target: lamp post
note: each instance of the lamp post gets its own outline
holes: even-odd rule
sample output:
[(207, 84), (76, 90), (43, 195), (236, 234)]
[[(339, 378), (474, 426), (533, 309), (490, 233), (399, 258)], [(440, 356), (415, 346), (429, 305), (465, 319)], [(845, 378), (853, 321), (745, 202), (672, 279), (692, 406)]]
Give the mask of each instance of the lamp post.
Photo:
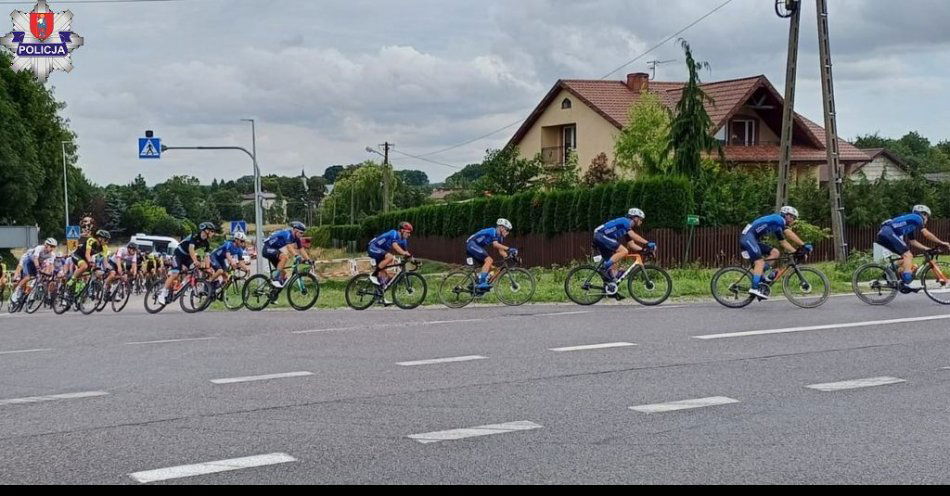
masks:
[(64, 193), (65, 217), (65, 226), (67, 229), (69, 225), (69, 214), (68, 191), (67, 170), (66, 143), (72, 143), (72, 141), (65, 140), (67, 141), (61, 141), (63, 161), (63, 171)]
[(255, 245), (257, 253), (257, 269), (258, 273), (264, 273), (263, 262), (263, 229), (262, 196), (261, 181), (260, 172), (256, 156), (256, 123), (254, 119), (242, 119), (242, 121), (251, 123), (252, 133), (252, 154), (254, 170), (255, 194), (255, 214), (256, 234)]

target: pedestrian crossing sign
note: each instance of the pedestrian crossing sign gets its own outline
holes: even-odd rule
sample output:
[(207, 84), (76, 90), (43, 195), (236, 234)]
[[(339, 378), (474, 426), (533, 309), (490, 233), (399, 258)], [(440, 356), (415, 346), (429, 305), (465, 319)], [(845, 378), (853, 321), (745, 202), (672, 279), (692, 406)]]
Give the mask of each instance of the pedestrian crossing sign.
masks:
[(139, 156), (140, 159), (160, 159), (162, 150), (161, 139), (154, 137), (147, 137), (145, 138), (139, 138), (138, 142)]
[(65, 237), (69, 240), (76, 239), (76, 240), (80, 239), (81, 235), (81, 231), (80, 226), (67, 226), (66, 231), (66, 235)]

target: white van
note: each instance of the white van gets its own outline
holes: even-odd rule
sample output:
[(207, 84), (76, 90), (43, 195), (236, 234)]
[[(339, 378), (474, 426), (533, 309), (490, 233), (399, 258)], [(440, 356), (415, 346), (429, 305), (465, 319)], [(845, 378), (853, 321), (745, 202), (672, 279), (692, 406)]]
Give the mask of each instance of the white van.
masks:
[(154, 251), (166, 255), (172, 255), (175, 249), (178, 247), (179, 243), (175, 238), (159, 236), (153, 236), (139, 233), (131, 238), (131, 242), (137, 244), (141, 253), (150, 253)]

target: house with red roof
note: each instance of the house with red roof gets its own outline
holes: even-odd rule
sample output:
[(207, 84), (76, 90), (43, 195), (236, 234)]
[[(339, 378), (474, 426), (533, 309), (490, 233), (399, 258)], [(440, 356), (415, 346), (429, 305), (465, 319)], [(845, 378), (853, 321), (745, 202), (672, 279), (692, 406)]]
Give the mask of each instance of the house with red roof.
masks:
[[(551, 167), (563, 164), (570, 151), (576, 152), (582, 173), (597, 155), (604, 152), (612, 164), (615, 138), (629, 122), (629, 110), (645, 91), (653, 93), (672, 111), (680, 99), (685, 82), (652, 82), (646, 73), (629, 74), (626, 81), (592, 80), (559, 80), (538, 105), (511, 139), (509, 145), (517, 147), (523, 156), (532, 157), (540, 153), (545, 163)], [(713, 101), (705, 105), (714, 124), (709, 132), (721, 141), (726, 160), (732, 164), (778, 167), (784, 99), (764, 75), (747, 78), (707, 83), (701, 87)], [(792, 165), (794, 178), (807, 177), (822, 178), (822, 165), (827, 171), (826, 134), (821, 126), (796, 113), (794, 124)], [(870, 155), (841, 139), (838, 147), (845, 170), (856, 170), (858, 166), (872, 161)]]

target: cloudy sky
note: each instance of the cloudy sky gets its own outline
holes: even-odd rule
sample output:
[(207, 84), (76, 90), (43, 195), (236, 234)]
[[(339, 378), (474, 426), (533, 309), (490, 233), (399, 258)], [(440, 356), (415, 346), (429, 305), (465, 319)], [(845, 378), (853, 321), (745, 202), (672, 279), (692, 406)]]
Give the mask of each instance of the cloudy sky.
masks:
[[(259, 158), (264, 173), (317, 175), (329, 165), (367, 160), (366, 146), (391, 140), (401, 152), (418, 155), (439, 151), (522, 120), (558, 78), (600, 78), (717, 6), (725, 0), (325, 0), (184, 0), (118, 4), (50, 2), (54, 10), (71, 9), (75, 15), (73, 27), (87, 42), (74, 55), (74, 72), (53, 74), (50, 79), (80, 140), (81, 163), (90, 178), (101, 184), (126, 182), (141, 172), (151, 184), (176, 174), (192, 174), (206, 181), (249, 174), (249, 160), (226, 152), (174, 152), (155, 163), (136, 160), (136, 138), (151, 128), (171, 146), (250, 144), (250, 129), (240, 118), (257, 118)], [(950, 138), (950, 102), (945, 89), (950, 77), (950, 3), (945, 0), (832, 0), (832, 46), (835, 58), (840, 132), (847, 137), (876, 132), (895, 137), (915, 129), (936, 141)], [(733, 0), (729, 5), (685, 33), (698, 57), (711, 63), (708, 81), (766, 74), (780, 90), (783, 85), (788, 22), (775, 17), (772, 0)], [(797, 107), (813, 120), (821, 120), (814, 2), (805, 0)], [(486, 148), (503, 145), (515, 130), (514, 126), (491, 137), (427, 157), (445, 166), (393, 154), (395, 167), (422, 169), (435, 181), (482, 157)], [(659, 70), (658, 80), (680, 80), (685, 76), (679, 46), (672, 41), (610, 77), (646, 70), (646, 59), (677, 59)], [(32, 6), (0, 2), (3, 11)]]

